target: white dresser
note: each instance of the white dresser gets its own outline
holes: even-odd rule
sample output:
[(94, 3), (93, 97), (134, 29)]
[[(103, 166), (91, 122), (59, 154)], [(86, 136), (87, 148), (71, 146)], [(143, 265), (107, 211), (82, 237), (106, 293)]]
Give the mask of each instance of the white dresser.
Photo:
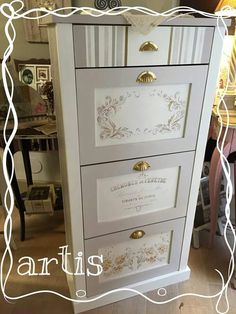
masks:
[[(209, 19), (180, 18), (164, 23), (145, 36), (134, 32), (122, 16), (97, 18), (86, 16), (73, 16), (68, 19), (53, 18), (49, 23), (49, 40), (53, 71), (58, 130), (67, 242), (71, 254), (69, 261), (71, 272), (75, 272), (77, 252), (83, 252), (85, 270), (92, 265), (87, 265), (89, 256), (103, 255), (103, 273), (99, 276), (81, 276), (67, 275), (72, 297), (76, 298), (76, 291), (85, 289), (88, 299), (112, 289), (127, 287), (144, 292), (188, 279), (190, 274), (187, 264), (201, 171), (222, 48), (222, 40), (216, 26), (216, 21)], [(132, 292), (120, 291), (92, 302), (73, 304), (76, 313), (132, 296)], [(220, 27), (221, 35), (224, 36), (224, 29)]]

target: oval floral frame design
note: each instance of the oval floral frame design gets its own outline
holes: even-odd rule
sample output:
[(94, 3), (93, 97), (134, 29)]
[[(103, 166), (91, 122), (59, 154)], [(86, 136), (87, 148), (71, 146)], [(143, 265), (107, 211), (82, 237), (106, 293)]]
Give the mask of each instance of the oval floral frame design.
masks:
[(180, 122), (184, 119), (185, 115), (185, 111), (186, 102), (181, 99), (177, 91), (174, 96), (170, 96), (165, 93), (161, 90), (154, 89), (150, 95), (151, 97), (156, 95), (164, 99), (167, 105), (169, 111), (171, 115), (166, 123), (156, 125), (149, 129), (146, 128), (142, 130), (139, 128), (135, 130), (132, 130), (127, 127), (123, 126), (117, 126), (113, 118), (122, 107), (125, 103), (128, 97), (137, 97), (141, 96), (134, 92), (133, 93), (127, 92), (126, 95), (121, 95), (117, 98), (113, 98), (110, 96), (106, 96), (102, 105), (98, 106), (97, 111), (97, 122), (101, 130), (100, 137), (102, 140), (107, 139), (119, 139), (133, 136), (141, 134), (148, 134), (157, 135), (158, 133), (162, 134), (171, 133), (180, 130), (181, 126)]
[[(231, 16), (226, 12), (221, 15), (216, 16), (206, 12), (199, 11), (189, 7), (179, 7), (171, 9), (163, 13), (159, 13), (144, 7), (120, 7), (117, 13), (117, 8), (102, 12), (94, 8), (72, 7), (65, 7), (50, 11), (44, 8), (37, 8), (26, 11), (22, 10), (25, 6), (22, 0), (15, 0), (9, 3), (3, 3), (0, 7), (0, 13), (7, 18), (5, 29), (5, 34), (9, 44), (5, 51), (2, 63), (2, 71), (3, 83), (9, 106), (9, 113), (13, 114), (14, 126), (12, 131), (7, 139), (5, 127), (3, 132), (6, 146), (3, 153), (3, 171), (7, 186), (4, 202), (5, 208), (7, 212), (7, 216), (4, 225), (4, 236), (6, 247), (1, 262), (1, 277), (0, 275), (1, 288), (3, 295), (6, 300), (18, 300), (33, 295), (45, 293), (50, 293), (58, 296), (66, 300), (78, 303), (86, 303), (98, 300), (108, 295), (121, 291), (131, 292), (141, 296), (153, 304), (165, 304), (184, 296), (194, 296), (202, 298), (218, 298), (216, 305), (216, 309), (217, 313), (227, 313), (229, 309), (227, 294), (227, 290), (234, 266), (234, 251), (228, 246), (231, 254), (230, 265), (231, 266), (228, 280), (225, 284), (223, 276), (220, 271), (216, 270), (221, 278), (222, 282), (222, 287), (221, 291), (211, 296), (207, 296), (194, 293), (186, 293), (172, 298), (166, 301), (155, 301), (135, 289), (127, 288), (122, 288), (109, 291), (97, 297), (92, 298), (89, 300), (81, 300), (82, 297), (86, 296), (86, 292), (82, 289), (75, 293), (80, 300), (70, 298), (51, 290), (42, 290), (33, 292), (15, 297), (8, 296), (5, 290), (6, 284), (12, 268), (13, 258), (10, 246), (12, 227), (12, 213), (14, 205), (14, 198), (11, 186), (11, 179), (8, 174), (6, 166), (6, 157), (9, 153), (11, 157), (10, 145), (17, 131), (18, 125), (18, 121), (17, 116), (13, 102), (13, 81), (11, 80), (11, 85), (9, 89), (6, 77), (12, 78), (7, 69), (6, 63), (13, 50), (16, 33), (13, 23), (13, 21), (21, 18), (38, 19), (49, 15), (53, 15), (61, 17), (68, 17), (78, 12), (85, 12), (93, 17), (97, 17), (105, 15), (118, 15), (132, 10), (141, 13), (153, 16), (171, 16), (177, 13), (199, 13), (204, 16), (212, 18), (216, 18), (221, 21), (224, 26), (227, 34), (227, 28), (222, 18)], [(224, 157), (222, 146), (220, 148), (218, 143), (218, 147), (221, 157), (223, 170), (227, 178), (227, 182), (229, 187), (229, 193), (227, 193), (227, 203), (228, 209), (232, 196), (232, 183), (230, 179), (230, 172), (229, 165)], [(227, 310), (223, 312), (218, 311), (219, 302), (224, 294), (226, 294)], [(8, 253), (10, 260), (10, 266), (3, 280), (3, 266)], [(160, 288), (157, 292), (159, 296), (163, 296), (167, 293), (165, 288)], [(229, 224), (233, 233), (234, 231), (228, 215), (226, 215), (227, 219), (225, 229)], [(60, 13), (66, 9), (74, 11), (67, 13)], [(6, 195), (9, 195), (10, 203), (6, 203)], [(221, 98), (224, 103), (225, 92)], [(13, 158), (11, 158), (13, 170), (14, 166)], [(218, 108), (219, 117), (221, 117), (219, 110), (219, 101)], [(32, 17), (32, 13), (37, 15)], [(6, 118), (6, 126), (7, 124), (8, 118)], [(227, 107), (225, 109), (228, 115)], [(224, 139), (222, 144), (224, 146)], [(220, 137), (219, 133), (218, 142)], [(40, 17), (38, 13), (41, 13)], [(225, 238), (227, 244), (227, 239)]]

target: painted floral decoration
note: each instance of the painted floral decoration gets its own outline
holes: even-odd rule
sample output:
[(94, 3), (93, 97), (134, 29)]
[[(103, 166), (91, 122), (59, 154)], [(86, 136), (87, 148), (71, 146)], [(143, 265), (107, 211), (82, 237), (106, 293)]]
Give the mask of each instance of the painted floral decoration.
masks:
[(167, 94), (157, 90), (158, 89), (153, 89), (149, 95), (151, 97), (158, 96), (164, 99), (168, 107), (170, 113), (170, 117), (166, 123), (160, 124), (155, 125), (152, 129), (145, 128), (143, 130), (139, 128), (132, 130), (127, 127), (123, 126), (118, 126), (114, 121), (114, 117), (117, 113), (125, 105), (127, 98), (132, 97), (140, 98), (140, 94), (135, 91), (132, 93), (128, 92), (124, 95), (122, 95), (117, 98), (113, 98), (109, 96), (105, 97), (104, 103), (97, 108), (97, 122), (100, 129), (100, 137), (102, 140), (109, 139), (118, 139), (125, 138), (142, 134), (148, 134), (157, 135), (158, 133), (163, 134), (169, 133), (177, 131), (181, 129), (181, 122), (185, 116), (186, 106), (186, 102), (182, 100), (178, 92), (177, 92), (172, 96), (167, 95)]

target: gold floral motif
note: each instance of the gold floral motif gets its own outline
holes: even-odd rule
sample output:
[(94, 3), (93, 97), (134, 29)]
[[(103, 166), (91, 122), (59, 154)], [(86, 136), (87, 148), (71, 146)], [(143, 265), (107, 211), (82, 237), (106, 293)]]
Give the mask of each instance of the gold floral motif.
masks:
[(103, 267), (103, 271), (106, 272), (109, 270), (112, 265), (112, 261), (108, 259), (105, 259), (102, 265)]
[(128, 96), (124, 96), (120, 96), (119, 99), (113, 99), (109, 96), (106, 97), (103, 105), (99, 106), (97, 109), (97, 122), (100, 128), (101, 128), (100, 137), (102, 139), (111, 138), (115, 139), (119, 139), (123, 137), (127, 137), (131, 136), (132, 132), (128, 128), (124, 127), (117, 127), (117, 125), (111, 119), (112, 115), (116, 114), (121, 108), (121, 107), (125, 102)]
[(98, 254), (103, 254), (103, 272), (102, 277), (107, 278), (121, 274), (123, 272), (130, 272), (138, 270), (141, 267), (147, 267), (152, 264), (163, 264), (168, 263), (168, 253), (170, 249), (170, 233), (160, 234), (160, 239), (161, 243), (157, 244), (157, 243), (152, 244), (144, 243), (137, 249), (130, 247), (125, 247), (122, 253), (123, 254), (117, 253), (116, 247), (110, 247), (102, 249)]
[(163, 124), (156, 125), (149, 133), (153, 133), (151, 134), (155, 135), (158, 133), (170, 133), (174, 131), (180, 130), (181, 126), (180, 121), (184, 118), (185, 114), (185, 103), (180, 97), (179, 93), (177, 91), (174, 96), (170, 96), (165, 93), (164, 94), (161, 90), (160, 93), (158, 90), (154, 89), (151, 95), (152, 96), (157, 95), (161, 97), (165, 100), (168, 105), (168, 107), (169, 111), (173, 113), (169, 119), (168, 119), (167, 123)]
[(149, 129), (145, 128), (143, 130), (139, 128), (132, 130), (126, 127), (117, 126), (112, 117), (120, 110), (125, 103), (128, 98), (133, 97), (139, 98), (140, 94), (137, 91), (129, 92), (117, 98), (113, 98), (109, 96), (105, 96), (104, 103), (97, 108), (97, 122), (100, 129), (100, 138), (103, 140), (108, 139), (115, 139), (128, 138), (128, 137), (148, 134), (157, 135), (158, 133), (162, 134), (169, 133), (180, 130), (181, 126), (180, 121), (184, 118), (186, 109), (186, 103), (181, 98), (177, 91), (173, 96), (170, 96), (157, 89), (153, 89), (149, 95), (150, 97), (157, 96), (163, 98), (166, 102), (168, 106), (168, 110), (172, 113), (167, 123), (155, 125), (153, 128)]
[(119, 265), (124, 263), (125, 259), (125, 255), (120, 255), (122, 256), (117, 256), (115, 260), (115, 263)]

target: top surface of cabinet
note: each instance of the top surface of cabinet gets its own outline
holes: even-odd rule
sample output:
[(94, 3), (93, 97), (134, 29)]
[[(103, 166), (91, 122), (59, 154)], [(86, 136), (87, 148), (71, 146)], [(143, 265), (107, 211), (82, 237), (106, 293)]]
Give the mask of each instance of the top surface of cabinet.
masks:
[[(90, 25), (88, 24), (95, 25), (130, 25), (127, 21), (122, 15), (114, 16), (108, 16), (94, 17), (87, 15), (75, 14), (66, 18), (54, 16), (48, 16), (42, 19), (43, 23), (46, 24), (62, 23), (63, 24), (79, 24)], [(213, 19), (214, 18), (190, 18), (192, 17), (185, 18), (181, 17), (179, 18), (175, 18), (171, 17), (171, 20), (164, 21), (161, 25), (174, 26), (217, 26), (217, 18)], [(225, 24), (229, 27), (231, 23), (231, 19), (224, 19)], [(135, 11), (131, 11), (134, 15)], [(221, 22), (220, 25), (224, 26)]]

